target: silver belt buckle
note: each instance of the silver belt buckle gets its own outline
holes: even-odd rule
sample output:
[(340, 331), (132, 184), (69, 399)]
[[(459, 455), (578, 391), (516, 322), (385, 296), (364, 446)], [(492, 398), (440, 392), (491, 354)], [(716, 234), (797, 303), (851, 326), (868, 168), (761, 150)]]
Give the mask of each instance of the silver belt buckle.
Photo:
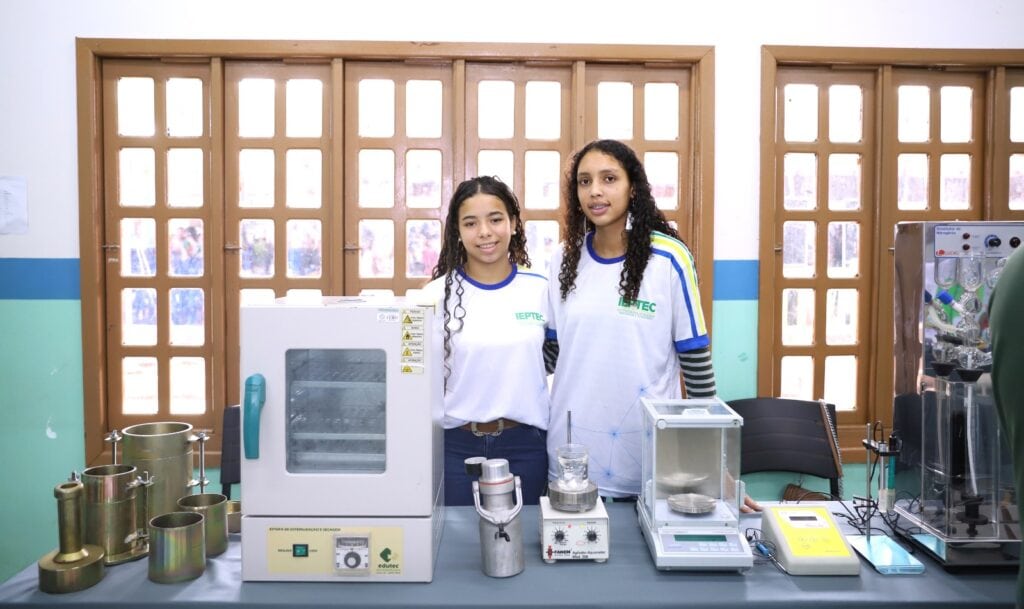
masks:
[(498, 422), (498, 427), (496, 431), (492, 432), (487, 432), (479, 431), (477, 427), (477, 422), (471, 422), (470, 426), (472, 434), (477, 437), (490, 436), (495, 437), (500, 436), (504, 429), (504, 419), (499, 417)]

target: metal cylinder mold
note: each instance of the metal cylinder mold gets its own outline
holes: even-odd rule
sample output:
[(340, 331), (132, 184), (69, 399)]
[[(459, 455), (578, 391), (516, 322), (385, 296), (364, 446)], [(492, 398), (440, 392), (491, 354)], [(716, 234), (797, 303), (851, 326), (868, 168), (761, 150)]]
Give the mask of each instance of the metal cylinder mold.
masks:
[(177, 503), (182, 511), (194, 512), (202, 514), (204, 518), (206, 558), (219, 555), (226, 551), (228, 544), (228, 502), (227, 497), (221, 494), (209, 493), (190, 495), (180, 498)]
[(205, 535), (203, 514), (196, 512), (170, 512), (153, 518), (149, 523), (149, 531), (150, 547), (148, 569), (148, 579), (158, 583), (172, 583), (190, 580), (199, 577), (205, 571)]
[(112, 565), (134, 560), (146, 555), (148, 548), (145, 532), (145, 496), (146, 488), (137, 475), (136, 467), (124, 464), (94, 466), (83, 471), (82, 478), (84, 489), (84, 539), (86, 543), (103, 547), (106, 553), (105, 564)]
[(84, 486), (78, 479), (57, 485), (54, 490), (54, 495), (58, 502), (59, 548), (47, 554), (38, 561), (38, 578), (40, 591), (51, 593), (69, 593), (87, 588), (98, 582), (104, 576), (104, 549), (100, 546), (82, 543), (81, 524), (82, 520), (81, 501)]
[(148, 471), (153, 481), (147, 514), (151, 517), (176, 511), (178, 499), (188, 494), (196, 482), (193, 478), (193, 443), (196, 439), (192, 432), (192, 425), (180, 422), (140, 423), (123, 429), (122, 451), (124, 464), (133, 465), (140, 471)]

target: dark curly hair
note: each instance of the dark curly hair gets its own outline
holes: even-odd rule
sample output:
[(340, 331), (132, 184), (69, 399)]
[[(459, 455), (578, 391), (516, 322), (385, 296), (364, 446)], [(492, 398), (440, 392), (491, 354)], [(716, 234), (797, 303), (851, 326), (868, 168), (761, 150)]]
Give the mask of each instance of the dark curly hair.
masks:
[[(462, 329), (465, 312), (461, 302), (464, 289), (462, 278), (457, 271), (463, 268), (468, 256), (459, 236), (459, 211), (466, 200), (478, 194), (488, 194), (496, 197), (503, 202), (513, 230), (510, 240), (508, 258), (511, 265), (531, 266), (527, 250), (525, 233), (518, 200), (510, 188), (496, 177), (482, 176), (466, 180), (458, 185), (449, 204), (443, 232), (443, 241), (437, 264), (433, 270), (431, 279), (445, 278), (443, 310), (444, 314), (445, 379), (450, 376), (451, 336)], [(457, 301), (453, 308), (449, 309), (448, 304), (454, 290)], [(458, 326), (453, 331), (451, 322), (453, 315)]]
[(657, 208), (645, 170), (635, 152), (625, 144), (614, 140), (595, 140), (580, 149), (572, 158), (564, 180), (565, 218), (565, 237), (563, 243), (563, 255), (559, 275), (561, 297), (563, 302), (574, 289), (585, 235), (596, 227), (584, 215), (578, 192), (578, 168), (584, 156), (591, 151), (598, 151), (616, 159), (627, 175), (632, 192), (627, 211), (629, 215), (631, 228), (626, 235), (626, 255), (619, 283), (619, 294), (631, 303), (637, 299), (644, 272), (651, 254), (650, 234), (656, 230), (679, 240), (678, 233), (669, 223), (662, 212)]

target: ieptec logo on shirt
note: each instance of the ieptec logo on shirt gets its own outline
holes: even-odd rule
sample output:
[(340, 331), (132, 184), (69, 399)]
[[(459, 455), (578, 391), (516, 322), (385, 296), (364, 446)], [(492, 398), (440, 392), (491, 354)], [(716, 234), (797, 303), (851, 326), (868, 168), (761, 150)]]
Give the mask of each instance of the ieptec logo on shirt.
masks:
[(514, 313), (515, 319), (519, 322), (529, 325), (545, 325), (545, 318), (541, 313), (532, 311), (521, 311)]
[(618, 303), (618, 313), (621, 315), (646, 319), (653, 319), (656, 314), (657, 303), (652, 301), (636, 300), (630, 302), (620, 295)]

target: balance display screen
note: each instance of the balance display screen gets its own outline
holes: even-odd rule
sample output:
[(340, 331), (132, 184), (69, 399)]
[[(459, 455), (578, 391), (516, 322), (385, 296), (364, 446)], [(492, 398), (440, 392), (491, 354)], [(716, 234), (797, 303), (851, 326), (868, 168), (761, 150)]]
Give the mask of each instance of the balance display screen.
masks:
[(726, 536), (722, 535), (674, 535), (674, 540), (678, 542), (723, 542), (727, 541)]

